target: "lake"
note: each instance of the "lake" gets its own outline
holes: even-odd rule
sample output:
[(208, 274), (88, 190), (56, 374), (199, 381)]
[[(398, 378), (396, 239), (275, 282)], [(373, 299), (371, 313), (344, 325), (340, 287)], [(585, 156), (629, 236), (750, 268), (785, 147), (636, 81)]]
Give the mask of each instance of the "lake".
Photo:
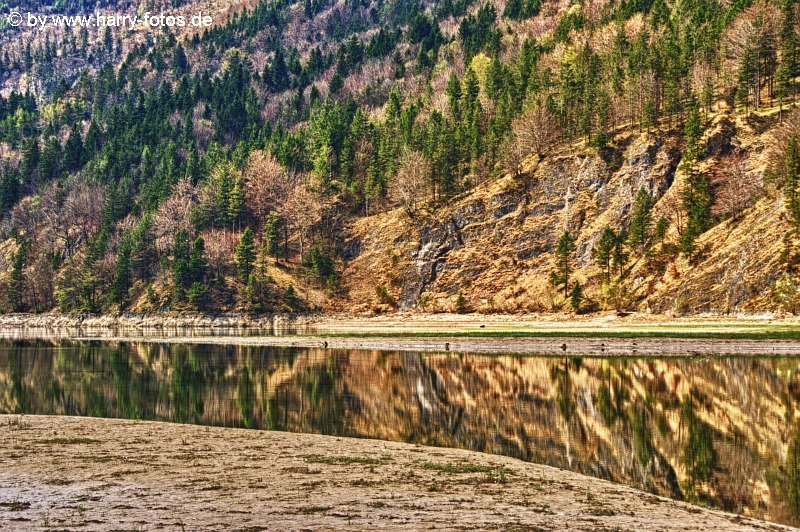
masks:
[(626, 484), (652, 493), (782, 523), (800, 525), (800, 358), (695, 357), (691, 358), (596, 358), (468, 355), (463, 354), (134, 342), (0, 339), (0, 413), (113, 417), (371, 438), (459, 448), (516, 457)]

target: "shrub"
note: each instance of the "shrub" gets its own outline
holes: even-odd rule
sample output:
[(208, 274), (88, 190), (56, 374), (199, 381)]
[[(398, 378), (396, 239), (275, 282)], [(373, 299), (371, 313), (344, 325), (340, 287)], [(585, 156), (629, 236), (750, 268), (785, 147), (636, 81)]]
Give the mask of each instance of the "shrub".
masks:
[(627, 284), (623, 279), (617, 278), (612, 280), (603, 282), (601, 286), (601, 304), (603, 308), (607, 310), (612, 308), (618, 312), (625, 310), (629, 307), (631, 301), (629, 289)]
[(319, 246), (314, 246), (303, 259), (303, 266), (309, 269), (310, 275), (317, 280), (329, 280), (333, 274), (335, 278), (335, 265), (333, 259), (324, 254)]
[(458, 296), (455, 303), (455, 311), (459, 314), (463, 314), (467, 312), (467, 307), (466, 300), (462, 292), (459, 290)]
[(292, 310), (294, 310), (294, 306), (296, 301), (296, 295), (295, 290), (292, 285), (289, 285), (285, 291), (282, 297), (282, 302), (288, 307)]
[(775, 285), (774, 296), (775, 300), (783, 309), (796, 315), (800, 304), (800, 280), (784, 273), (782, 277), (776, 281)]
[(377, 285), (375, 291), (376, 289), (376, 294), (380, 303), (384, 304), (393, 305), (395, 304), (395, 300), (388, 292), (385, 286), (381, 285)]
[(581, 285), (576, 281), (570, 293), (570, 305), (576, 313), (580, 311), (580, 307), (583, 300), (583, 291)]
[(188, 299), (190, 303), (196, 304), (202, 301), (205, 294), (205, 290), (201, 282), (194, 282), (189, 289), (188, 294)]

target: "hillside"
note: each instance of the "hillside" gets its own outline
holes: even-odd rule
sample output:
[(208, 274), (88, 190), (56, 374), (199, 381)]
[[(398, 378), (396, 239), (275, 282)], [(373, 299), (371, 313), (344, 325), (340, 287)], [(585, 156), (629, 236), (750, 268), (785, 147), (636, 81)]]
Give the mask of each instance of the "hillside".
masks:
[[(200, 30), (0, 26), (0, 312), (170, 310), (499, 312), (634, 310), (661, 313), (799, 312), (798, 247), (800, 220), (800, 115), (795, 108), (800, 67), (800, 8), (795, 0), (724, 2), (514, 0), (506, 2), (390, 0), (347, 2), (277, 0), (256, 2), (100, 3), (98, 13), (208, 12), (214, 23)], [(82, 3), (33, 3), (22, 7), (40, 15), (82, 14)]]
[[(359, 311), (400, 309), (455, 313), (459, 292), (464, 297), (467, 310), (482, 313), (548, 312), (569, 309), (569, 301), (553, 287), (548, 276), (555, 266), (554, 250), (565, 229), (575, 237), (575, 279), (584, 286), (582, 307), (588, 310), (614, 309), (659, 313), (749, 313), (779, 309), (774, 288), (787, 266), (779, 261), (784, 244), (782, 238), (791, 228), (780, 190), (763, 190), (736, 219), (723, 220), (697, 239), (698, 252), (689, 259), (674, 251), (679, 242), (680, 206), (676, 206), (687, 177), (679, 168), (682, 139), (673, 132), (633, 132), (620, 133), (615, 151), (598, 152), (577, 144), (541, 160), (532, 157), (518, 176), (507, 175), (488, 182), (433, 213), (421, 213), (411, 218), (402, 209), (360, 220), (353, 224), (344, 252), (346, 266), (343, 273), (344, 309)], [(603, 268), (592, 255), (606, 226), (626, 232), (630, 227), (637, 191), (644, 186), (652, 202), (652, 220), (664, 216), (671, 221), (662, 244), (654, 242), (650, 251), (630, 252), (622, 274), (627, 293), (618, 302), (602, 290)], [(735, 150), (746, 153), (752, 181), (762, 180), (768, 152), (762, 149), (772, 141), (777, 118), (773, 110), (749, 119), (723, 111), (711, 116), (707, 139), (708, 153), (703, 158), (704, 171), (712, 175), (724, 174)], [(382, 304), (374, 289), (379, 285), (387, 289), (393, 304)], [(771, 125), (755, 131), (750, 122), (760, 119)]]

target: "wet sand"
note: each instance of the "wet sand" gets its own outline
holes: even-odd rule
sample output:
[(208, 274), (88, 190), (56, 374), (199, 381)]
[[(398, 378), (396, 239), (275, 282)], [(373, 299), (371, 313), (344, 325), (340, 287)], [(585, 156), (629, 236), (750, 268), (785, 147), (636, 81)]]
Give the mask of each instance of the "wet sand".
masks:
[(610, 531), (703, 530), (786, 530), (790, 528), (661, 498), (628, 487), (558, 469), (476, 452), (363, 439), (136, 421), (69, 417), (0, 415), (0, 530), (25, 531), (50, 527), (55, 530), (393, 530), (504, 530), (527, 531), (554, 530)]

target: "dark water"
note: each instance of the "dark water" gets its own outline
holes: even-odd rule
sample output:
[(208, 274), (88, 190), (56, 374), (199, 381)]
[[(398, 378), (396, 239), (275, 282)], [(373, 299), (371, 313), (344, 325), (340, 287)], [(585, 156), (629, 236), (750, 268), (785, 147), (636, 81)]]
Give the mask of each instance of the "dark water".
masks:
[(783, 523), (800, 524), (800, 358), (613, 359), (492, 356), (213, 345), (0, 340), (0, 412), (115, 417), (376, 438), (469, 449), (511, 456), (604, 478), (663, 495)]

